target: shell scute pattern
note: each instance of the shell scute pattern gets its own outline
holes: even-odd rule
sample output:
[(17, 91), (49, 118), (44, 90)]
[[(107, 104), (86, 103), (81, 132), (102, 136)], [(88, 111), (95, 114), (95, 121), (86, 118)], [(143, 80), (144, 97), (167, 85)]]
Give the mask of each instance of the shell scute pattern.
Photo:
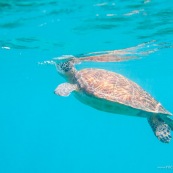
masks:
[(144, 110), (150, 112), (169, 114), (161, 105), (159, 102), (158, 102), (153, 98), (139, 86), (135, 83), (126, 78), (121, 75), (108, 71), (100, 69), (84, 69), (79, 71), (78, 71), (75, 77), (79, 85), (80, 89), (96, 97), (105, 99), (111, 101), (120, 103), (138, 109)]

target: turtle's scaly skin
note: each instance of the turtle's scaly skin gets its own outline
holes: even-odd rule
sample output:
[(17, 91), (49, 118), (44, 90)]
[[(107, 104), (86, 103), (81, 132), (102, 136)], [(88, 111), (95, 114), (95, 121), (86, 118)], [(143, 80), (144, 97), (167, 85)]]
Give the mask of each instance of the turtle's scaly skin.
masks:
[(79, 71), (75, 73), (75, 78), (79, 86), (78, 86), (81, 91), (85, 93), (95, 97), (95, 98), (102, 99), (112, 102), (117, 103), (134, 108), (140, 110), (142, 110), (148, 112), (163, 114), (171, 115), (168, 111), (164, 109), (162, 105), (158, 102), (139, 86), (135, 83), (119, 74), (101, 69), (95, 69), (89, 68), (91, 69), (84, 69)]

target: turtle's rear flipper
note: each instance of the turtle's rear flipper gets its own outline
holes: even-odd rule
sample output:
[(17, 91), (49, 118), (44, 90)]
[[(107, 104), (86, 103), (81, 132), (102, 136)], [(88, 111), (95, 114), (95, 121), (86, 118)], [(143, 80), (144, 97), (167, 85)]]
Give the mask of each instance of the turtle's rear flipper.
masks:
[(171, 129), (168, 124), (164, 123), (166, 122), (158, 116), (152, 115), (154, 116), (149, 117), (148, 120), (149, 123), (155, 135), (161, 142), (165, 143), (169, 143), (171, 139)]
[(167, 123), (173, 132), (173, 120), (170, 118), (166, 116), (161, 116), (161, 119), (165, 121), (165, 123)]

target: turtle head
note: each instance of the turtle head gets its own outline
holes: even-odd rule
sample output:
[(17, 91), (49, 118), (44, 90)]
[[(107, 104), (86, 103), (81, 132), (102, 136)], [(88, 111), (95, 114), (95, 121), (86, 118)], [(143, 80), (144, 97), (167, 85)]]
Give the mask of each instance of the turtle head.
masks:
[(75, 73), (75, 69), (73, 61), (69, 61), (71, 60), (63, 62), (61, 62), (56, 64), (57, 71), (62, 75), (65, 76), (69, 76), (74, 74)]

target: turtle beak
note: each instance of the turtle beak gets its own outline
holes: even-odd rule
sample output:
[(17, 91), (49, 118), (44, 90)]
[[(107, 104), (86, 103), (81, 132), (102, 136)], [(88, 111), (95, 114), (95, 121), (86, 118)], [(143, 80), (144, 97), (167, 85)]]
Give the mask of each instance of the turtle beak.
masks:
[(61, 69), (60, 64), (56, 64), (56, 68), (59, 73), (61, 73)]

